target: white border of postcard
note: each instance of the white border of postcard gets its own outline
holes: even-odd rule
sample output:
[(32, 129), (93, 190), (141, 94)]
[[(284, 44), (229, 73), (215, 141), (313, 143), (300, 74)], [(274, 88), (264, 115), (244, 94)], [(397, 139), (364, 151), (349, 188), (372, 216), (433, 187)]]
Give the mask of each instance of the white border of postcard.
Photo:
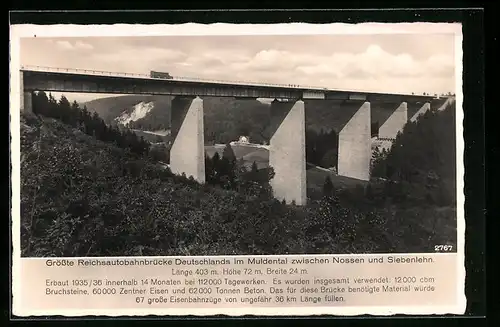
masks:
[[(224, 314), (237, 316), (250, 314), (275, 316), (286, 315), (304, 315), (327, 314), (347, 316), (363, 314), (388, 315), (397, 314), (441, 314), (450, 313), (463, 314), (466, 306), (465, 287), (464, 237), (465, 231), (463, 180), (464, 174), (463, 158), (464, 146), (463, 134), (462, 85), (462, 26), (458, 23), (409, 23), (313, 24), (298, 23), (282, 24), (226, 24), (220, 23), (208, 25), (190, 23), (177, 25), (129, 25), (125, 24), (105, 25), (10, 25), (10, 117), (12, 172), (12, 237), (13, 247), (12, 288), (14, 315), (64, 315), (71, 316), (94, 315), (108, 315), (112, 316), (125, 315), (167, 314), (176, 315), (207, 315)], [(464, 294), (457, 299), (456, 306), (446, 307), (398, 307), (397, 311), (386, 307), (283, 307), (219, 309), (179, 309), (95, 310), (90, 311), (78, 310), (61, 311), (55, 308), (47, 312), (25, 312), (16, 295), (22, 284), (20, 254), (20, 151), (20, 132), (19, 128), (20, 116), (20, 73), (20, 37), (73, 37), (136, 36), (201, 35), (286, 35), (341, 34), (347, 35), (362, 34), (455, 34), (456, 117), (457, 211), (457, 254), (459, 258), (456, 269), (457, 275), (457, 294)]]

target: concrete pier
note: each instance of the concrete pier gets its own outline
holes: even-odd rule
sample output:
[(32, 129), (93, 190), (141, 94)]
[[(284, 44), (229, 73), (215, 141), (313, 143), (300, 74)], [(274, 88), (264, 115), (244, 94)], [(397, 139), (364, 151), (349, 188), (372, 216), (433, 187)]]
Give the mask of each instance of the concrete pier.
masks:
[(25, 91), (24, 88), (24, 74), (22, 71), (20, 74), (20, 111), (23, 112), (33, 112), (32, 105), (32, 91)]
[(305, 145), (305, 117), (304, 102), (300, 100), (298, 101), (282, 102), (276, 100), (271, 103), (271, 125), (272, 131), (270, 143), (269, 164), (274, 168), (275, 174), (274, 178), (270, 181), (273, 191), (274, 197), (281, 201), (284, 199), (286, 203), (290, 203), (294, 200), (297, 205), (305, 205), (307, 200)]
[(444, 103), (437, 109), (437, 111), (441, 111), (445, 110), (448, 106), (453, 104), (455, 101), (455, 97), (448, 97)]
[(34, 112), (33, 111), (32, 104), (33, 104), (33, 100), (32, 96), (33, 96), (32, 92), (26, 91), (21, 94), (21, 112), (30, 113)]
[(344, 176), (364, 180), (369, 180), (370, 176), (371, 142), (371, 135), (370, 102), (365, 102), (343, 128), (339, 134), (338, 169), (338, 174)]
[(171, 130), (173, 142), (170, 152), (170, 168), (173, 173), (181, 175), (183, 173), (189, 178), (191, 175), (197, 182), (205, 183), (204, 131), (203, 117), (203, 100), (198, 97), (181, 97), (177, 96), (172, 100), (171, 113)]
[(379, 133), (378, 137), (382, 139), (395, 139), (398, 133), (402, 131), (404, 127), (408, 120), (407, 109), (407, 102), (402, 102), (399, 106), (391, 115), (379, 129)]
[(430, 103), (425, 103), (410, 119), (411, 122), (415, 122), (418, 118), (420, 116), (424, 114), (429, 110), (430, 110)]

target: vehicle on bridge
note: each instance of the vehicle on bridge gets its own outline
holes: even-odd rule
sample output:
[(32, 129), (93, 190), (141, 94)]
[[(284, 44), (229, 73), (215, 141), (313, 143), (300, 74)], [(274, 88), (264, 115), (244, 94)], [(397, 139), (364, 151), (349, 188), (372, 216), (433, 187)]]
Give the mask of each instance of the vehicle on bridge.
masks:
[(153, 78), (169, 79), (173, 79), (173, 77), (167, 72), (162, 72), (150, 71), (150, 77)]

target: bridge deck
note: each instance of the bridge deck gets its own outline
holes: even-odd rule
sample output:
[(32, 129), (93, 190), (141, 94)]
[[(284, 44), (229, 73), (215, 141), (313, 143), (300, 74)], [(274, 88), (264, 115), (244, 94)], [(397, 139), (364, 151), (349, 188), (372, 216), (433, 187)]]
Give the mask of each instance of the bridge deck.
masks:
[(89, 71), (64, 71), (32, 70), (24, 68), (20, 70), (23, 77), (24, 90), (29, 91), (41, 90), (59, 92), (94, 93), (136, 94), (183, 95), (253, 98), (276, 98), (291, 99), (306, 98), (348, 100), (363, 100), (367, 101), (376, 100), (393, 102), (402, 101), (430, 101), (436, 97), (419, 95), (378, 93), (355, 90), (339, 90), (315, 87), (302, 86), (291, 84), (270, 84), (249, 82), (205, 80), (176, 77), (169, 79), (152, 78), (146, 75), (121, 73)]

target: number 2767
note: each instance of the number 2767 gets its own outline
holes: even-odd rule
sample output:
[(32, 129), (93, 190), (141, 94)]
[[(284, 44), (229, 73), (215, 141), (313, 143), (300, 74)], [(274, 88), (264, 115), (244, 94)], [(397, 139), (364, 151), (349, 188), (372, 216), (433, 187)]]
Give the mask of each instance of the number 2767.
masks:
[(453, 246), (451, 245), (436, 245), (435, 244), (434, 249), (436, 252), (439, 251), (451, 251), (453, 250)]

